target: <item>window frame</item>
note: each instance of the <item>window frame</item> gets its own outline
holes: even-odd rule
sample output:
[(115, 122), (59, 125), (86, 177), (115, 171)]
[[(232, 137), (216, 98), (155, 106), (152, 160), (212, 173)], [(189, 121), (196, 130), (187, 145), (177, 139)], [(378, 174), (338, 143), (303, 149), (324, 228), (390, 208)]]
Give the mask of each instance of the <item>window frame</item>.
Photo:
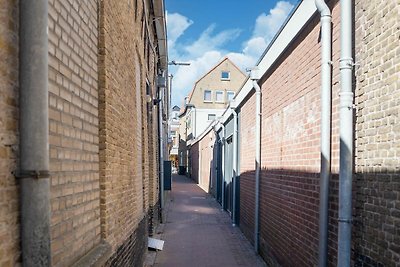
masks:
[[(211, 103), (213, 102), (212, 98), (213, 100), (212, 94), (212, 90), (206, 89), (205, 91), (204, 89), (203, 96), (203, 102), (207, 103)], [(210, 100), (205, 99), (206, 95), (206, 92), (210, 92)]]
[[(229, 102), (232, 101), (235, 96), (235, 92), (233, 91), (227, 91), (226, 95), (226, 99), (228, 103)], [(233, 95), (232, 99), (229, 99), (229, 94), (233, 94)]]
[[(230, 71), (221, 71), (221, 77), (220, 75), (221, 80), (225, 81), (229, 81), (230, 79)], [(226, 73), (228, 74), (228, 77), (227, 78), (223, 77), (223, 74)]]
[[(215, 93), (215, 102), (218, 103), (225, 103), (225, 98), (224, 91), (222, 90), (216, 90)], [(220, 100), (218, 100), (217, 95), (219, 93), (223, 94), (222, 95), (222, 99)]]
[[(214, 113), (208, 113), (207, 115), (207, 119), (208, 121), (212, 121), (216, 119), (216, 114)], [(210, 119), (210, 115), (214, 117), (213, 119)]]

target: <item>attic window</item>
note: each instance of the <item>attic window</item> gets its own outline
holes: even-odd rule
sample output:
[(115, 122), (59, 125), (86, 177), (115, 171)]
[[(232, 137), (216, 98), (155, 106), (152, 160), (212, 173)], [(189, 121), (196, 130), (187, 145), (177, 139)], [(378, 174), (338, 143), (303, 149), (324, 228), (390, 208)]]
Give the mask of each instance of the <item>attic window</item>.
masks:
[(221, 74), (221, 80), (230, 80), (230, 72), (228, 71), (222, 71)]

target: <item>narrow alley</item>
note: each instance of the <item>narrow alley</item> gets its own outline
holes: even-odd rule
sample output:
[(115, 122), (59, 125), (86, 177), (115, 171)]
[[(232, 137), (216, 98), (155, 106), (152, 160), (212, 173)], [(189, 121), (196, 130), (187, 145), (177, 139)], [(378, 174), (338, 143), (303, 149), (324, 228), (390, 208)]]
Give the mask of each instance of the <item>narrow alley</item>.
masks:
[[(400, 267), (400, 0), (281, 0), (259, 1), (99, 0), (0, 0), (0, 267), (208, 267), (263, 266), (286, 267), (377, 267)], [(164, 240), (163, 249), (157, 250), (159, 240)]]
[(162, 232), (161, 237), (165, 241), (164, 250), (157, 253), (155, 266), (159, 267), (202, 266), (202, 267), (221, 266), (265, 266), (264, 262), (255, 253), (253, 248), (249, 242), (244, 236), (238, 227), (232, 226), (230, 217), (227, 212), (221, 210), (221, 206), (213, 198), (187, 177), (179, 175), (174, 175), (173, 178), (172, 190), (170, 196), (166, 201), (166, 223)]

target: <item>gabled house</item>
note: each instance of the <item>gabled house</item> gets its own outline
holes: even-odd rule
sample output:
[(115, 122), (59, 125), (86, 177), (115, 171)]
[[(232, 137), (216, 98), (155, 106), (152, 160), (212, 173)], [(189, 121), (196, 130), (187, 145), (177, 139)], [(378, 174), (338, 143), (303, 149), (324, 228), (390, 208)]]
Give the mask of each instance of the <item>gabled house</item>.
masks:
[(185, 116), (188, 139), (193, 139), (200, 135), (209, 125), (213, 120), (221, 115), (238, 90), (242, 85), (246, 77), (244, 73), (226, 56), (222, 61), (215, 66), (197, 81), (185, 102), (185, 106), (180, 116)]
[(189, 95), (186, 99), (180, 115), (180, 133), (179, 166), (187, 166), (189, 156), (187, 153), (187, 145), (198, 136), (217, 118), (221, 116), (227, 106), (234, 97), (245, 81), (246, 75), (227, 57), (226, 57), (210, 70), (197, 81)]

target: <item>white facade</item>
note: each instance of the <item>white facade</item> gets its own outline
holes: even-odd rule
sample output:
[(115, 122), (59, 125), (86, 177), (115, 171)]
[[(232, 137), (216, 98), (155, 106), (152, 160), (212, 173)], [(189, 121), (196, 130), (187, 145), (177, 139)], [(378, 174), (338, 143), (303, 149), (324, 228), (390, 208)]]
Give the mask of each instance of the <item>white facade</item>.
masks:
[(193, 139), (201, 135), (208, 127), (212, 122), (222, 116), (224, 109), (206, 109), (196, 108), (192, 107), (188, 112), (186, 124), (187, 124), (187, 128), (189, 139)]

